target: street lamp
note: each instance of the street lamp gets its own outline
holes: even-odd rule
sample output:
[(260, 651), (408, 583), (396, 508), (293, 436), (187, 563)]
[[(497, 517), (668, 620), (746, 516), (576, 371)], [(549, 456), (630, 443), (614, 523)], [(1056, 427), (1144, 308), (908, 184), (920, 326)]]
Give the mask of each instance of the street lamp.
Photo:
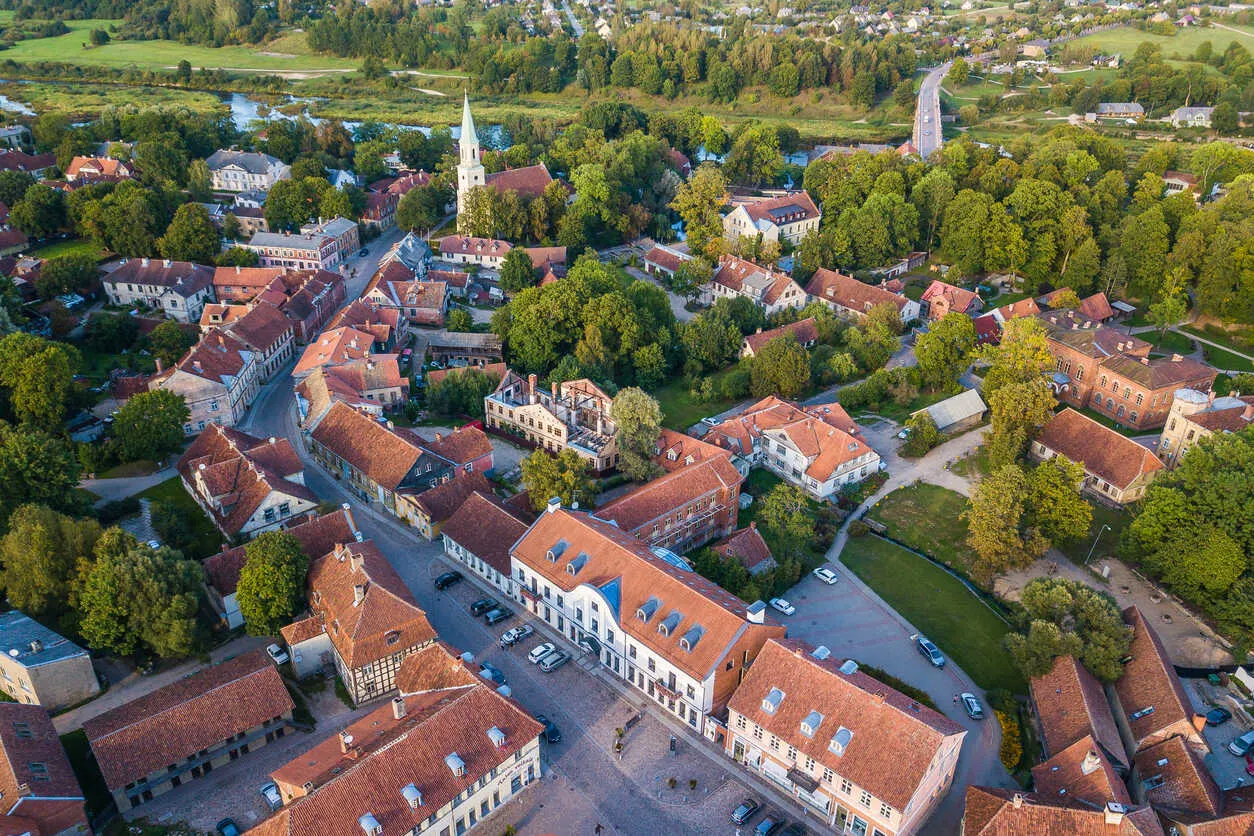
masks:
[(1101, 536), (1106, 530), (1110, 530), (1110, 526), (1104, 523), (1099, 530), (1089, 551), (1083, 564), (1083, 566), (1087, 566), (1092, 555)]

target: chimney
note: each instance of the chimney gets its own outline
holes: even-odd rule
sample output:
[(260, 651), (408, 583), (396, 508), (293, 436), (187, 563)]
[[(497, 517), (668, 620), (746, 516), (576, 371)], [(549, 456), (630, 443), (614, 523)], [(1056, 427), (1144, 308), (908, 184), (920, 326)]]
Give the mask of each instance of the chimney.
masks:
[(756, 521), (751, 521), (749, 526), (750, 530), (752, 530), (756, 531)]
[(1242, 415), (1242, 419), (1246, 421), (1254, 421), (1254, 404), (1248, 404), (1243, 411)]
[(1207, 404), (1208, 408), (1212, 406), (1216, 396), (1215, 390), (1211, 389), (1208, 393), (1207, 400)]
[(388, 430), (394, 430), (395, 428), (394, 422), (392, 420), (388, 420), (386, 424)]
[(552, 397), (555, 401), (558, 396), (558, 391), (559, 387), (557, 382), (553, 382), (551, 385), (551, 390)]
[(340, 750), (343, 754), (347, 754), (352, 748), (354, 740), (353, 736), (348, 731), (344, 730), (339, 733)]
[(1112, 826), (1121, 826), (1126, 812), (1126, 807), (1122, 804), (1115, 802), (1108, 802), (1105, 809), (1105, 824)]
[(435, 442), (440, 442), (442, 439), (442, 434), (438, 432), (435, 435)]
[(350, 563), (350, 567), (352, 571), (357, 571), (362, 568), (364, 561), (361, 555), (346, 549), (348, 551)]
[(555, 513), (561, 509), (561, 499), (558, 497), (553, 497), (548, 500), (546, 509), (547, 513)]
[(537, 375), (534, 373), (528, 375), (528, 402), (531, 404), (537, 404), (537, 399), (536, 387), (537, 385)]
[(272, 436), (268, 438), (268, 443), (273, 446), (277, 443), (277, 438)]
[(30, 642), (29, 647), (31, 653), (37, 653), (41, 652), (44, 648), (43, 641), (36, 639)]
[(145, 267), (149, 266), (150, 260), (149, 258), (145, 257), (141, 259), (141, 267)]
[(1022, 807), (1024, 799), (1022, 793), (1015, 793), (1013, 797), (1013, 805), (1015, 809), (1019, 809)]
[(163, 370), (163, 362), (159, 357), (155, 359), (156, 371), (159, 375)]
[(1096, 751), (1090, 750), (1085, 756), (1081, 765), (1081, 771), (1083, 775), (1088, 775), (1100, 768), (1100, 758)]
[(365, 584), (355, 584), (353, 588), (354, 598), (354, 605), (360, 605), (364, 599), (366, 592), (366, 588)]
[(596, 424), (596, 430), (598, 435), (605, 435), (604, 422), (604, 416), (598, 409)]
[(1180, 354), (1173, 354), (1171, 358), (1171, 362), (1176, 363), (1181, 362), (1183, 358)]
[(764, 602), (757, 600), (747, 608), (746, 617), (750, 623), (759, 624), (764, 624), (765, 620), (765, 614), (766, 606)]
[(396, 696), (391, 701), (392, 711), (394, 718), (398, 720), (403, 719), (406, 715), (406, 706), (404, 698), (401, 696)]

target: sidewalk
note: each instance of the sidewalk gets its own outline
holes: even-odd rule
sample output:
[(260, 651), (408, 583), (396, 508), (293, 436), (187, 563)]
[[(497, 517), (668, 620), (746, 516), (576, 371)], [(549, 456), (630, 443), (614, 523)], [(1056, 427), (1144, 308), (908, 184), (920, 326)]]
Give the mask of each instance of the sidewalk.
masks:
[[(106, 693), (92, 701), (54, 717), (53, 722), (59, 734), (64, 734), (79, 728), (87, 721), (167, 685), (190, 676), (206, 666), (197, 659), (148, 676), (132, 673), (120, 682), (113, 683)], [(210, 651), (211, 662), (217, 663), (265, 646), (266, 640), (262, 638), (245, 636), (233, 640)]]
[(146, 476), (105, 479), (88, 479), (80, 481), (79, 486), (100, 497), (96, 503), (97, 505), (126, 498), (161, 483), (174, 476), (178, 472), (171, 466)]

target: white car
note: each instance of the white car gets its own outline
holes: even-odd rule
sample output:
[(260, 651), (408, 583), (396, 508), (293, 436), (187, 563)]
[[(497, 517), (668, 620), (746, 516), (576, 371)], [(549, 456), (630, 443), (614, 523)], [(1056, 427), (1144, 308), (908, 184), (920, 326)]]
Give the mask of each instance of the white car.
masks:
[(701, 418), (701, 423), (711, 427), (720, 425), (722, 423), (722, 419), (716, 416), (710, 416)]
[(274, 782), (268, 782), (261, 787), (259, 791), (268, 806), (272, 811), (276, 811), (283, 806), (282, 798)]
[(276, 665), (281, 665), (287, 663), (290, 657), (287, 652), (276, 643), (269, 645), (266, 649), (267, 653)]
[(529, 625), (526, 624), (513, 628), (502, 635), (501, 642), (507, 646), (511, 646), (519, 642), (532, 635), (535, 630)]
[(770, 599), (769, 605), (777, 611), (786, 615), (794, 615), (796, 611), (796, 607), (784, 599), (779, 597)]
[(546, 656), (556, 650), (555, 645), (550, 642), (546, 642), (539, 645), (529, 652), (528, 656), (528, 660), (534, 664), (537, 663)]
[(832, 570), (826, 567), (819, 567), (814, 570), (812, 574), (821, 581), (826, 584), (831, 585), (836, 584), (839, 580), (838, 575)]

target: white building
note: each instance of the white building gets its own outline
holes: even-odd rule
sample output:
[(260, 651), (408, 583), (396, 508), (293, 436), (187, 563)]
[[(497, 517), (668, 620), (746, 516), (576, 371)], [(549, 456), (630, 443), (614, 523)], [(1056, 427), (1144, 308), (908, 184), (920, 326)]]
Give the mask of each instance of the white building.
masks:
[(734, 207), (723, 219), (725, 237), (733, 241), (746, 237), (754, 238), (760, 235), (763, 241), (784, 242), (796, 246), (807, 233), (818, 228), (822, 217), (820, 210), (804, 190), (766, 199), (745, 201)]
[(238, 192), (253, 190), (268, 191), (277, 181), (290, 178), (290, 167), (269, 154), (220, 149), (214, 152), (206, 161), (211, 173), (211, 186), (216, 190)]
[(169, 318), (182, 323), (193, 323), (199, 320), (205, 304), (214, 300), (212, 280), (214, 272), (212, 267), (185, 262), (141, 258), (123, 260), (117, 268), (103, 278), (103, 286), (111, 304), (122, 306), (141, 304), (162, 312)]
[(1171, 123), (1174, 128), (1188, 127), (1195, 128), (1211, 128), (1214, 107), (1189, 107), (1183, 106), (1175, 109), (1169, 117)]

